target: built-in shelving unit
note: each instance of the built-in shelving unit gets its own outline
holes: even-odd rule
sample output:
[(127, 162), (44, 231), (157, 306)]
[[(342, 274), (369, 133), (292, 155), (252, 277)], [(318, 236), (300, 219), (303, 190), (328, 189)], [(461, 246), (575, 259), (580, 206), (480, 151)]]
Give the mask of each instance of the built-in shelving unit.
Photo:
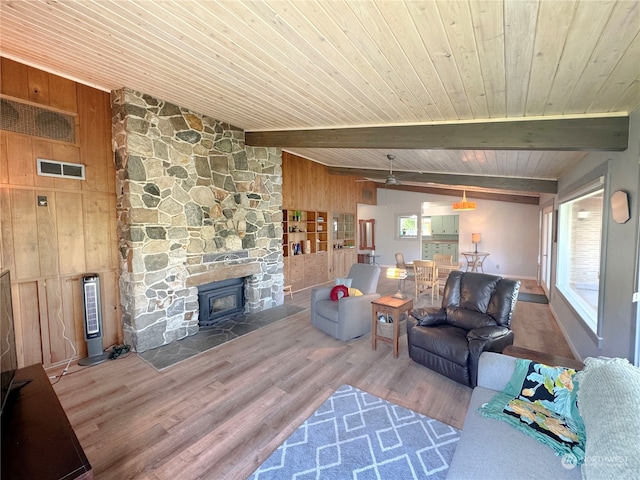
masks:
[(329, 281), (328, 280), (329, 266), (329, 254), (328, 231), (329, 225), (327, 212), (296, 210), (285, 210), (283, 212), (283, 248), (285, 285), (292, 285), (292, 290), (295, 291)]
[(355, 215), (347, 213), (333, 213), (333, 248), (351, 247), (355, 247)]
[(302, 254), (322, 252), (328, 252), (328, 231), (327, 212), (306, 211), (298, 210), (283, 210), (283, 254), (285, 257)]

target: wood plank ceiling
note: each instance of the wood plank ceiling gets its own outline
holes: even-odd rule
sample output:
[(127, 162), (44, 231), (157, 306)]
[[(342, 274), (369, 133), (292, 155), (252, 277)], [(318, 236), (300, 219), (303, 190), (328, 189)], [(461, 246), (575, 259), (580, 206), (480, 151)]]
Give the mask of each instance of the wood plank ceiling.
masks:
[[(251, 132), (377, 126), (452, 124), (494, 121), (624, 116), (640, 107), (640, 1), (557, 0), (329, 1), (317, 0), (217, 1), (33, 0), (28, 2), (1, 0), (0, 55), (106, 90), (129, 87), (228, 122)], [(460, 176), (482, 176), (484, 187), (493, 188), (490, 179), (497, 176), (493, 189), (510, 189), (508, 178), (555, 180), (585, 155), (586, 151), (401, 148), (392, 139), (378, 148), (312, 148), (280, 146), (291, 152), (333, 167), (378, 170), (384, 180), (390, 166), (386, 154), (395, 154), (394, 172), (454, 173), (440, 184), (456, 185)]]

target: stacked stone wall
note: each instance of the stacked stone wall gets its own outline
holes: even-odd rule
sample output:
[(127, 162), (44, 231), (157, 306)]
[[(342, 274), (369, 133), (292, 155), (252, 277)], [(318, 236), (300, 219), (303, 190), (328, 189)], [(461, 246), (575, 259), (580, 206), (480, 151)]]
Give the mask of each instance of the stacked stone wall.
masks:
[(125, 339), (139, 352), (177, 340), (198, 331), (198, 308), (197, 287), (193, 281), (224, 266), (224, 272), (254, 271), (245, 282), (245, 312), (255, 313), (283, 303), (282, 214), (282, 196), (281, 153), (279, 149), (245, 147), (243, 131), (230, 125), (126, 88), (112, 93), (113, 137), (116, 166), (117, 205), (121, 276), (120, 287)]

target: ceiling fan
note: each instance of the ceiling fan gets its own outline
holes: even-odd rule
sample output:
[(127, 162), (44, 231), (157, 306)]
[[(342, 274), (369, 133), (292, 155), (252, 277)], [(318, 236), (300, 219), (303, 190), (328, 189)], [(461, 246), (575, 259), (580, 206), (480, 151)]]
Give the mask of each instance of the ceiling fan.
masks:
[(400, 185), (399, 181), (393, 173), (393, 160), (395, 159), (395, 155), (389, 154), (387, 154), (387, 158), (388, 158), (390, 163), (389, 174), (386, 179), (385, 184), (386, 185)]
[[(396, 158), (395, 155), (387, 154), (387, 157), (390, 163), (389, 172), (384, 182), (385, 187), (391, 185), (396, 186), (402, 185), (398, 178), (393, 173), (393, 160)], [(362, 182), (371, 181), (373, 178), (364, 178), (362, 179), (356, 180), (356, 182)], [(373, 181), (378, 181), (385, 177), (378, 177), (377, 175), (373, 179)]]

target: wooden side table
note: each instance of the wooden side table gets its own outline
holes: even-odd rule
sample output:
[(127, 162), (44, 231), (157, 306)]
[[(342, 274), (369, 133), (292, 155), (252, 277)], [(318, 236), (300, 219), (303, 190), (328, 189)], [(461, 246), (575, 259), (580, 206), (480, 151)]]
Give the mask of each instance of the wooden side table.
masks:
[[(399, 333), (401, 317), (402, 313), (406, 312), (408, 317), (410, 315), (413, 307), (413, 298), (398, 299), (390, 295), (379, 298), (372, 302), (372, 349), (377, 350), (377, 340), (393, 344), (394, 359), (398, 357), (399, 343)], [(390, 338), (378, 335), (378, 313), (390, 315), (393, 320), (393, 336)]]

